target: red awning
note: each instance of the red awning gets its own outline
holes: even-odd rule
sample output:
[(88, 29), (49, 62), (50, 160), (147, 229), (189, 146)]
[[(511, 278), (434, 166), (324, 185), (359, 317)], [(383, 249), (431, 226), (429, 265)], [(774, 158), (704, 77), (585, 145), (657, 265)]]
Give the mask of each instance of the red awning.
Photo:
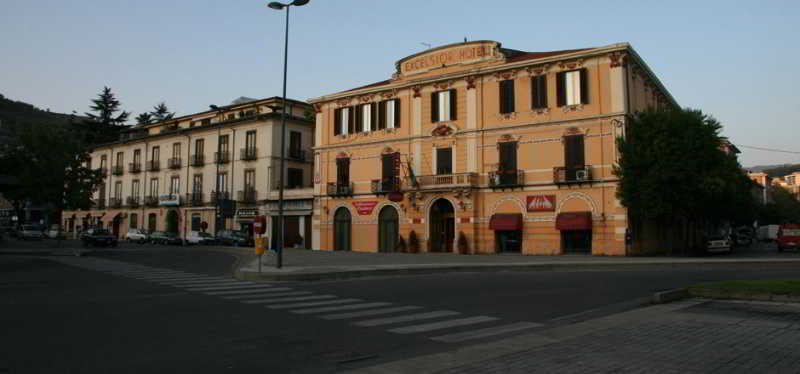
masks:
[(576, 212), (572, 213), (559, 213), (556, 219), (556, 229), (561, 230), (591, 230), (592, 222), (591, 212)]
[(523, 222), (522, 215), (523, 214), (517, 213), (513, 214), (495, 214), (491, 216), (490, 223), (490, 229), (495, 230), (505, 231), (510, 230), (521, 230)]

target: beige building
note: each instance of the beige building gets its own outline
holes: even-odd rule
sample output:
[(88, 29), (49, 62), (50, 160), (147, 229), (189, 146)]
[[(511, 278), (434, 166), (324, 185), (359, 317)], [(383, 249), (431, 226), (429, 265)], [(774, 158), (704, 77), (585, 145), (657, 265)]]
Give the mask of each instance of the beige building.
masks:
[[(91, 167), (102, 169), (106, 179), (94, 196), (92, 211), (64, 211), (64, 226), (70, 233), (89, 226), (104, 226), (122, 238), (130, 228), (141, 228), (151, 231), (175, 231), (183, 238), (191, 231), (215, 232), (221, 229), (251, 230), (255, 216), (277, 214), (281, 111), (281, 98), (274, 97), (220, 107), (212, 106), (210, 110), (131, 129), (123, 133), (121, 140), (97, 147), (91, 154)], [(313, 113), (309, 104), (287, 99), (286, 170), (284, 177), (286, 189), (286, 244), (309, 246), (311, 212), (313, 200), (311, 147), (314, 143), (313, 122), (307, 118)]]
[(648, 107), (678, 106), (663, 85), (629, 44), (616, 44), (603, 47), (547, 52), (526, 52), (504, 48), (495, 41), (475, 41), (442, 46), (400, 59), (388, 80), (310, 100), (316, 110), (314, 187), (319, 199), (314, 212), (314, 248), (326, 250), (396, 251), (400, 237), (409, 245), (412, 234), (418, 238), (421, 251), (452, 252), (466, 251), (476, 253), (519, 252), (526, 254), (589, 253), (599, 255), (626, 255), (627, 211), (616, 198), (617, 180), (611, 170), (618, 157), (614, 140), (625, 134), (626, 116)]

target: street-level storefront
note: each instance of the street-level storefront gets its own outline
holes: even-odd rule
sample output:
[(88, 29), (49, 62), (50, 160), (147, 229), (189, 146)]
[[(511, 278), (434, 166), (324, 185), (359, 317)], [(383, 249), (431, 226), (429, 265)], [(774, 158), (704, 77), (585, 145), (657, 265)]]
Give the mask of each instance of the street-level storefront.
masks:
[[(313, 192), (309, 189), (308, 194), (309, 198), (296, 198), (288, 200), (284, 200), (284, 219), (283, 230), (284, 234), (283, 239), (284, 247), (291, 248), (298, 248), (311, 249), (311, 243), (312, 231), (311, 219), (313, 203)], [(267, 231), (269, 233), (270, 247), (277, 248), (278, 228), (278, 220), (279, 216), (277, 201), (268, 201), (266, 208), (266, 213), (269, 217)]]

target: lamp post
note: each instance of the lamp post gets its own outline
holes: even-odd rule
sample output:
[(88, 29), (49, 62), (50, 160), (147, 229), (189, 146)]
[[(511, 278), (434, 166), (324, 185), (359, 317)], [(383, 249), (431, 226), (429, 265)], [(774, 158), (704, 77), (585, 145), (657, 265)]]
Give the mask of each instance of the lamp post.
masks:
[(288, 60), (288, 44), (289, 22), (289, 10), (290, 6), (302, 6), (307, 4), (311, 0), (295, 0), (290, 3), (285, 4), (278, 2), (269, 2), (268, 7), (272, 9), (279, 10), (286, 9), (285, 36), (284, 62), (282, 108), (280, 149), (279, 184), (278, 216), (277, 227), (277, 246), (276, 251), (277, 257), (276, 264), (276, 268), (282, 268), (283, 232), (284, 213), (283, 208), (284, 184), (285, 154), (286, 111), (287, 62)]

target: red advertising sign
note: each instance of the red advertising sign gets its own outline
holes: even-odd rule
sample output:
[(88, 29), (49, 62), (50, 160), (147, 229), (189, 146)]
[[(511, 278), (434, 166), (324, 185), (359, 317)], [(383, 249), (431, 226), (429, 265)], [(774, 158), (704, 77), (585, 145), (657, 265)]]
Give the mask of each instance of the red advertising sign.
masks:
[(555, 195), (535, 195), (531, 196), (527, 196), (527, 200), (526, 204), (528, 212), (550, 212), (555, 211)]
[(368, 215), (372, 213), (374, 209), (378, 202), (379, 201), (355, 201), (351, 203), (356, 209), (359, 215)]

